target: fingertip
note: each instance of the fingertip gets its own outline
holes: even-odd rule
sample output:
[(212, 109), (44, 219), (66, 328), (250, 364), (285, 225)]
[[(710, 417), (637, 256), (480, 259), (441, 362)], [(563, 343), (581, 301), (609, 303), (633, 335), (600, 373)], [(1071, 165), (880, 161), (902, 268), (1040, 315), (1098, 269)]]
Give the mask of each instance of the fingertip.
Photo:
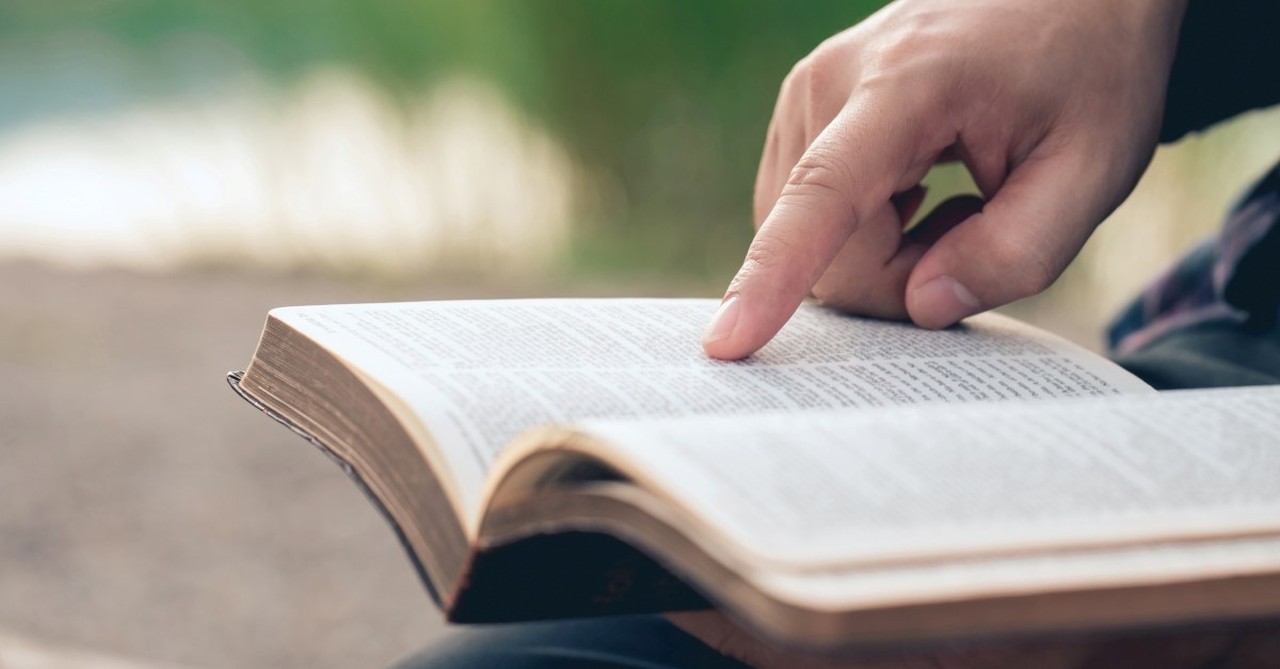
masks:
[(728, 360), (740, 359), (749, 355), (752, 351), (741, 352), (741, 346), (734, 347), (734, 340), (741, 312), (741, 300), (738, 294), (729, 294), (723, 300), (704, 331), (702, 337), (702, 346), (704, 351), (713, 358)]
[(744, 359), (755, 351), (748, 349), (745, 350), (740, 347), (735, 347), (724, 341), (714, 342), (709, 342), (703, 341), (703, 350), (708, 357), (719, 360), (728, 361), (732, 361)]
[(982, 304), (971, 291), (956, 279), (948, 275), (941, 275), (929, 280), (911, 290), (906, 301), (911, 320), (921, 327), (932, 329), (940, 329), (948, 327), (966, 317), (982, 311)]
[(739, 360), (749, 357), (768, 343), (778, 332), (794, 312), (796, 308), (783, 309), (769, 300), (770, 296), (754, 295), (749, 296), (736, 292), (728, 295), (722, 302), (703, 333), (702, 346), (708, 356), (722, 360)]

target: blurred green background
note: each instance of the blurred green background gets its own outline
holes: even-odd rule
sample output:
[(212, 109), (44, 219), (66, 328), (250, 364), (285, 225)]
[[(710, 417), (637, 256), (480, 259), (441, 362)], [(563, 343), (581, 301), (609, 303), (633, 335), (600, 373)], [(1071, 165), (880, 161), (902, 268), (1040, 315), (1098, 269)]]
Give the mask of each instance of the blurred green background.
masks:
[[(180, 100), (194, 104), (242, 94), (247, 80), (255, 93), (287, 107), (290, 96), (302, 97), (319, 72), (335, 74), (390, 113), (378, 116), (379, 132), (401, 138), (427, 93), (462, 78), (497, 93), (482, 104), (510, 106), (522, 127), (551, 137), (572, 164), (571, 236), (549, 265), (560, 269), (724, 277), (749, 239), (750, 191), (774, 96), (787, 69), (825, 36), (875, 10), (874, 2), (689, 2), (480, 0), (472, 2), (350, 1), (80, 0), (52, 3), (19, 0), (0, 7), (0, 32), (5, 44), (1, 84), (23, 91), (0, 102), (0, 121), (11, 127), (54, 119), (119, 118), (142, 107)], [(174, 252), (190, 255), (170, 230), (155, 234)], [(328, 132), (343, 133), (343, 118), (326, 119)], [(484, 191), (482, 166), (466, 186)], [(501, 164), (512, 159), (496, 152), (477, 161)], [(384, 226), (377, 220), (351, 221), (348, 226)], [(259, 161), (288, 161), (288, 156), (257, 155)]]
[[(680, 0), (2, 0), (0, 15), (0, 333), (0, 415), (0, 667), (381, 667), (443, 633), (438, 618), (380, 518), (330, 463), (232, 397), (220, 377), (247, 362), (267, 308), (290, 303), (542, 295), (719, 295), (750, 240), (750, 190), (774, 98), (785, 72), (821, 40), (873, 11), (877, 3), (848, 1)], [(1280, 155), (1280, 113), (1255, 113), (1160, 151), (1143, 182), (1055, 287), (1009, 310), (1095, 348), (1102, 325), (1145, 281), (1212, 230), (1233, 196)], [(961, 169), (931, 173), (928, 206), (969, 185)]]
[[(577, 277), (689, 279), (702, 290), (730, 276), (749, 238), (750, 188), (777, 87), (791, 65), (825, 37), (867, 15), (881, 3), (851, 1), (792, 4), (774, 1), (641, 2), (634, 0), (477, 0), (472, 2), (244, 0), (7, 0), (0, 13), (0, 206), (0, 254), (51, 257), (74, 263), (169, 267), (198, 264), (245, 264), (401, 278), (469, 270)], [(1225, 203), (1278, 152), (1277, 122), (1265, 116), (1157, 159), (1150, 209), (1128, 215), (1124, 268), (1133, 268), (1134, 245), (1147, 261), (1130, 275), (1104, 258), (1085, 261), (1067, 280), (1109, 311), (1144, 278), (1214, 226)], [(961, 169), (932, 174), (930, 205), (969, 183)]]

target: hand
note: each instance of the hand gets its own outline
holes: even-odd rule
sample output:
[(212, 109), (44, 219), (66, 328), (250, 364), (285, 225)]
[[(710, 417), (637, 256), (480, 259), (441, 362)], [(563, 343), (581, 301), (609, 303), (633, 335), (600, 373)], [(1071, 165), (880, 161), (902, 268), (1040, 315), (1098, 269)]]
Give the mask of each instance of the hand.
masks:
[[(783, 83), (756, 181), (755, 215), (758, 232), (702, 341), (707, 354), (724, 359), (745, 358), (773, 337), (809, 293), (834, 307), (878, 317), (912, 320), (922, 327), (943, 328), (966, 316), (1039, 292), (1057, 278), (1099, 222), (1126, 197), (1149, 161), (1158, 138), (1166, 88), (1185, 0), (898, 0), (860, 24), (827, 40), (795, 67)], [(921, 201), (920, 181), (935, 163), (962, 160), (983, 195), (944, 202), (907, 235), (901, 229)]]
[(1230, 667), (1234, 669), (1262, 669), (1276, 666), (1280, 659), (1280, 622), (1262, 623), (1225, 630), (1174, 633), (1153, 632), (1132, 636), (1082, 641), (1060, 640), (978, 645), (972, 644), (934, 652), (883, 652), (860, 659), (837, 659), (788, 651), (759, 640), (740, 628), (716, 611), (667, 614), (672, 622), (716, 650), (758, 669), (1004, 669), (1017, 668), (1058, 669), (1202, 669)]

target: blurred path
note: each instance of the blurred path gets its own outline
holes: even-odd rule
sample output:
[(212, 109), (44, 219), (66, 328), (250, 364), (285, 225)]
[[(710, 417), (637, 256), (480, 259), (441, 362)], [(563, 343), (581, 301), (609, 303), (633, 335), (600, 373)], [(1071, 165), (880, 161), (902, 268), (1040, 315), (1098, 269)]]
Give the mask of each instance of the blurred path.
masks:
[(379, 667), (413, 651), (441, 632), (439, 617), (386, 526), (353, 485), (323, 455), (244, 404), (225, 385), (224, 372), (246, 364), (268, 308), (285, 304), (464, 296), (500, 292), (495, 286), (360, 287), (349, 282), (215, 271), (149, 275), (109, 271), (73, 272), (26, 264), (0, 264), (0, 512), (0, 627), (12, 636), (117, 655), (197, 667)]
[(180, 669), (175, 665), (161, 665), (139, 662), (118, 657), (111, 657), (79, 650), (73, 650), (40, 644), (29, 640), (16, 638), (0, 633), (0, 669)]

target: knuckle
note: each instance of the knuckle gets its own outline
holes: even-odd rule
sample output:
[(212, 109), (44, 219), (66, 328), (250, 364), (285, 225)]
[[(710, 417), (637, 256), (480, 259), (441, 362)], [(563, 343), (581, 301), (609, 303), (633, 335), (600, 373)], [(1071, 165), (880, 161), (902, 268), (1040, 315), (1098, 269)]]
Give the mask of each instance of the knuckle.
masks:
[(803, 251), (798, 244), (787, 237), (779, 234), (770, 234), (768, 230), (762, 230), (748, 250), (744, 263), (744, 273), (752, 273), (765, 272), (786, 267)]
[(802, 60), (806, 76), (805, 80), (811, 89), (818, 88), (822, 80), (828, 78), (839, 66), (839, 54), (833, 49), (820, 46)]
[(791, 170), (786, 185), (793, 189), (812, 189), (841, 192), (848, 187), (850, 181), (849, 170), (838, 160), (828, 155), (810, 150)]
[(840, 67), (839, 55), (834, 49), (819, 47), (795, 64), (783, 82), (783, 94), (790, 100), (808, 105), (830, 93), (829, 83)]
[(808, 266), (807, 250), (801, 242), (781, 234), (770, 234), (768, 229), (762, 229), (748, 250), (741, 268), (731, 282), (728, 291), (741, 291), (745, 284), (768, 284), (787, 293), (805, 293), (811, 280), (808, 270), (800, 269)]
[(790, 106), (794, 107), (798, 118), (803, 121), (806, 134), (810, 139), (830, 121), (835, 112), (842, 106), (849, 93), (848, 85), (840, 83), (847, 78), (848, 64), (842, 51), (824, 44), (815, 50), (799, 63), (793, 71), (792, 83), (787, 92)]
[(891, 38), (885, 40), (879, 47), (876, 61), (880, 67), (891, 70), (905, 66), (920, 58), (921, 54), (931, 52), (933, 46), (921, 32), (904, 30), (894, 33)]
[(790, 100), (798, 93), (806, 89), (811, 67), (811, 56), (807, 56), (796, 63), (784, 78), (779, 91), (779, 100)]
[(950, 26), (953, 22), (944, 13), (925, 11), (908, 11), (900, 15), (898, 20), (877, 33), (872, 50), (877, 61), (886, 67), (892, 68), (934, 58), (940, 55), (950, 58), (954, 57), (955, 30)]
[(851, 170), (839, 158), (811, 150), (792, 168), (781, 196), (799, 204), (816, 200), (834, 200), (840, 203), (847, 212), (855, 227), (862, 219), (855, 200), (852, 196), (853, 182)]
[(913, 15), (891, 30), (884, 31), (864, 50), (859, 89), (910, 99), (925, 99), (938, 96), (949, 89), (955, 76), (964, 51), (948, 46), (946, 38), (940, 35), (928, 15)]

